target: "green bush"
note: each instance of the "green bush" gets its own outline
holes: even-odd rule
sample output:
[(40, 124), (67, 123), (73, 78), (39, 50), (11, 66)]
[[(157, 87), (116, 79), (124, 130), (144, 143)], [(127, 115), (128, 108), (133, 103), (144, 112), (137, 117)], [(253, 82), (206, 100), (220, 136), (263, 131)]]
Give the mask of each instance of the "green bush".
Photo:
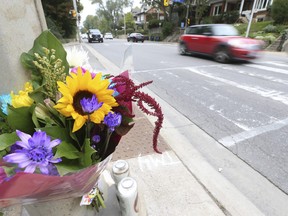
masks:
[(265, 33), (273, 33), (277, 32), (277, 27), (273, 25), (270, 24), (266, 26), (263, 30)]
[(255, 37), (255, 39), (263, 40), (267, 45), (273, 44), (271, 43), (275, 42), (276, 38), (275, 36), (271, 34), (266, 34), (268, 35), (264, 35), (260, 36), (260, 35)]
[(149, 21), (148, 28), (149, 29), (155, 28), (159, 27), (159, 23), (161, 23), (161, 27), (163, 25), (163, 21), (159, 21), (158, 19), (152, 19)]
[(235, 10), (236, 11), (230, 11), (223, 14), (223, 19), (224, 23), (231, 24), (235, 23), (238, 19), (239, 17), (239, 11)]
[(288, 15), (287, 10), (288, 12), (288, 7), (287, 0), (274, 0), (272, 5), (271, 12), (272, 12), (271, 15), (276, 24), (283, 24), (288, 23)]
[(165, 22), (163, 23), (162, 32), (163, 36), (166, 37), (172, 34), (174, 29), (174, 27), (173, 23), (169, 22)]
[(210, 16), (206, 17), (204, 17), (201, 22), (203, 24), (212, 24), (213, 22), (212, 21), (212, 17)]
[(134, 29), (135, 28), (127, 28), (126, 30), (126, 34), (129, 34), (135, 32)]

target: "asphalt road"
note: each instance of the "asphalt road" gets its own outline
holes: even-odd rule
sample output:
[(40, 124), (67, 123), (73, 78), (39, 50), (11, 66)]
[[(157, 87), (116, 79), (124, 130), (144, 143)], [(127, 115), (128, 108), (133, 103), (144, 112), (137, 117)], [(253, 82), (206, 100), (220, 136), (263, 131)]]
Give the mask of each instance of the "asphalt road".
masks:
[[(123, 67), (123, 60), (125, 51), (133, 55), (133, 68), (132, 77), (141, 82), (153, 80), (150, 89), (221, 144), (264, 176), (276, 186), (287, 194), (288, 190), (288, 149), (287, 128), (288, 120), (288, 63), (288, 56), (282, 53), (263, 53), (260, 58), (249, 63), (225, 64), (216, 63), (212, 59), (195, 56), (179, 56), (176, 44), (166, 44), (153, 42), (135, 43), (129, 43), (123, 40), (106, 40), (102, 43), (94, 43), (90, 45), (108, 59), (119, 67)], [(229, 165), (219, 161), (209, 154), (211, 146), (201, 145), (197, 147), (210, 163), (222, 169)]]

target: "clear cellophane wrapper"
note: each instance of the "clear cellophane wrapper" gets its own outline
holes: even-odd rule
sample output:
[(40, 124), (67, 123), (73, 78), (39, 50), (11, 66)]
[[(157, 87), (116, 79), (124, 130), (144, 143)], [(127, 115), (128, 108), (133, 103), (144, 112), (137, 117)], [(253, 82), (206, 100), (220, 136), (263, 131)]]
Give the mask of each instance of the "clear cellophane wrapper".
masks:
[(112, 154), (104, 160), (92, 166), (64, 176), (52, 176), (39, 174), (35, 174), (20, 172), (16, 174), (10, 179), (1, 183), (0, 186), (0, 208), (2, 208), (18, 204), (22, 205), (43, 202), (59, 200), (69, 198), (76, 197), (80, 197), (85, 194), (89, 192), (97, 182), (102, 172), (104, 171), (112, 157)]

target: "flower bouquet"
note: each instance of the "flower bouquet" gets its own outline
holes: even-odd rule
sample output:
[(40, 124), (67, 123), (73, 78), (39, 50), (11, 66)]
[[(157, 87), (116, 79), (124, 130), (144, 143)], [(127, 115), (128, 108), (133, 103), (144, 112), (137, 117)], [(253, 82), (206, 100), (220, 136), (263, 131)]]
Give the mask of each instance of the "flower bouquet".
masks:
[(152, 81), (136, 85), (129, 77), (127, 71), (117, 76), (99, 73), (94, 73), (88, 70), (81, 65), (70, 65), (67, 60), (67, 54), (62, 45), (50, 31), (44, 31), (34, 42), (33, 48), (27, 53), (22, 53), (20, 58), (23, 65), (31, 74), (31, 80), (25, 84), (24, 89), (17, 94), (13, 92), (9, 94), (0, 96), (1, 109), (0, 114), (0, 208), (16, 204), (27, 204), (74, 197), (80, 197), (92, 189), (109, 161), (122, 136), (128, 133), (133, 126), (133, 117), (132, 102), (135, 102), (144, 113), (157, 117), (153, 137), (153, 147), (156, 152), (160, 153), (157, 148), (157, 140), (163, 119), (163, 115), (160, 107), (154, 99), (138, 90)]

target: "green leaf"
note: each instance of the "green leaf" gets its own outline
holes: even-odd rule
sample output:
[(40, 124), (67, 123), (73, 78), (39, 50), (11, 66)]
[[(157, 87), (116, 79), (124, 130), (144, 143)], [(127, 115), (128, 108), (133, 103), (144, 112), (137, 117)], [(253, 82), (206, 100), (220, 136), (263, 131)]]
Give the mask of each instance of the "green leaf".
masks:
[[(36, 103), (43, 103), (43, 101), (48, 97), (44, 94), (43, 93), (43, 87), (41, 87), (43, 86), (39, 87), (33, 91), (34, 92), (29, 93), (29, 97), (33, 99)], [(34, 86), (33, 87), (34, 89)]]
[(32, 114), (31, 110), (35, 108), (34, 104), (30, 107), (25, 107), (15, 108), (11, 106), (8, 106), (8, 114), (7, 119), (8, 123), (13, 130), (15, 130), (17, 129), (21, 131), (26, 133), (31, 134), (35, 131), (35, 126), (32, 119)]
[(78, 149), (72, 144), (64, 141), (65, 142), (61, 142), (56, 148), (57, 150), (55, 156), (57, 158), (64, 157), (68, 159), (76, 159), (80, 157), (80, 153)]
[(12, 132), (14, 133), (1, 134), (0, 137), (0, 151), (1, 151), (12, 145), (18, 140), (19, 140), (19, 138), (16, 134), (16, 132)]
[(64, 174), (72, 173), (84, 168), (80, 165), (79, 160), (74, 160), (62, 159), (62, 162), (60, 163), (55, 164), (60, 175), (61, 176), (66, 175)]
[(88, 139), (85, 139), (85, 141), (83, 151), (85, 151), (81, 153), (80, 157), (81, 163), (85, 166), (83, 167), (87, 167), (91, 165), (92, 165), (93, 161), (92, 160), (92, 156), (95, 152), (96, 153), (95, 149), (93, 149), (90, 145), (90, 139), (86, 138)]
[(48, 135), (54, 138), (57, 138), (61, 140), (61, 141), (72, 142), (73, 142), (73, 140), (69, 135), (69, 131), (68, 133), (66, 128), (64, 128), (57, 126), (49, 126), (51, 127), (46, 126), (48, 127), (36, 128), (46, 132)]
[(32, 115), (32, 120), (34, 124), (38, 129), (40, 126), (36, 115), (35, 110), (34, 111)]
[(29, 70), (35, 71), (36, 69), (36, 68), (33, 62), (35, 59), (34, 55), (33, 54), (23, 53), (22, 53), (20, 57), (20, 60), (22, 64), (26, 69), (31, 69)]
[(4, 170), (7, 176), (11, 176), (15, 174), (15, 167), (11, 166), (13, 167), (1, 166)]
[(22, 53), (20, 59), (23, 65), (27, 68), (33, 71), (36, 69), (36, 68), (32, 62), (33, 61), (35, 60), (34, 53), (38, 53), (42, 56), (44, 54), (43, 47), (47, 47), (50, 51), (52, 49), (56, 50), (56, 54), (55, 55), (56, 59), (58, 58), (62, 60), (62, 65), (65, 66), (65, 73), (69, 75), (69, 65), (66, 59), (66, 52), (61, 42), (48, 30), (47, 30), (45, 31), (44, 31), (35, 39), (34, 44), (31, 50), (27, 53)]

